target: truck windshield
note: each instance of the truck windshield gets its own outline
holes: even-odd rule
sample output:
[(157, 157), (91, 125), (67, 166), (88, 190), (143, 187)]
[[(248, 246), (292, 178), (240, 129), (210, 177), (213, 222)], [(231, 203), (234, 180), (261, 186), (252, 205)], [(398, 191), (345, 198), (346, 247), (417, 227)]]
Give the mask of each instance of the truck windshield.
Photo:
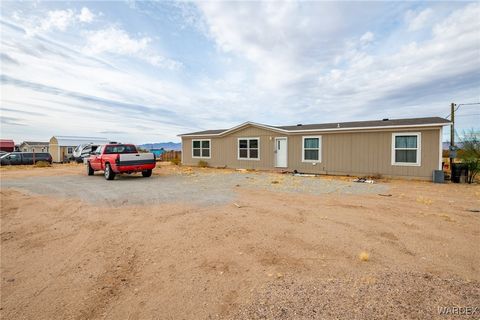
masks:
[(118, 154), (133, 153), (137, 153), (135, 146), (131, 145), (111, 145), (105, 147), (105, 151), (104, 154)]

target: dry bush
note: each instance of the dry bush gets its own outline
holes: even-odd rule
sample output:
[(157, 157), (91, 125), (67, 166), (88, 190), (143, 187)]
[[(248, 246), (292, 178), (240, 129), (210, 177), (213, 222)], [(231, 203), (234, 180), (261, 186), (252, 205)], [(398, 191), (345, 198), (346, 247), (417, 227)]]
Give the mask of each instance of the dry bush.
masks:
[(199, 162), (198, 160), (198, 165), (199, 167), (203, 167), (204, 168), (208, 166), (208, 162), (204, 161), (205, 160), (200, 160)]
[(35, 167), (50, 167), (52, 166), (49, 162), (45, 161), (38, 161), (35, 163)]
[(377, 173), (373, 175), (372, 174), (371, 179), (376, 180), (380, 180), (384, 177), (379, 173)]
[(171, 162), (171, 163), (175, 165), (180, 165), (181, 161), (179, 158), (175, 158), (169, 161)]
[(359, 259), (364, 262), (370, 261), (369, 260), (369, 254), (366, 252), (364, 251), (359, 254)]

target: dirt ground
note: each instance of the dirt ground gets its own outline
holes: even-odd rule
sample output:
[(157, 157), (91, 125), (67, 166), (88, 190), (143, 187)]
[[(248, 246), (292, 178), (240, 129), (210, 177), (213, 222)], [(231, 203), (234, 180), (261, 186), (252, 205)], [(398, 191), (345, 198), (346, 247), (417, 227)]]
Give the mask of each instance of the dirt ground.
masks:
[[(480, 186), (391, 180), (370, 185), (353, 183), (349, 177), (301, 178), (278, 174), (164, 166), (157, 168), (151, 178), (125, 177), (106, 182), (100, 175), (86, 177), (82, 165), (59, 165), (49, 168), (1, 168), (1, 295), (0, 318), (5, 319), (441, 319), (480, 319), (480, 212)], [(468, 315), (442, 315), (439, 310), (454, 311), (453, 307), (473, 308), (460, 310)]]

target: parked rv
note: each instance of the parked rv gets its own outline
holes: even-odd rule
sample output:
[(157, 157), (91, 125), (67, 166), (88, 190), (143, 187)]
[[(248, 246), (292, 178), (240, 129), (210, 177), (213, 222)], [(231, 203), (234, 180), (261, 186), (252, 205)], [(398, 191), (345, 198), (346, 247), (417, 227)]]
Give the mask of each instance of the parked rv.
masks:
[(78, 163), (83, 163), (85, 158), (88, 158), (91, 154), (95, 152), (99, 146), (94, 144), (84, 144), (77, 146), (77, 147), (73, 152), (73, 156), (74, 160)]
[(19, 152), (13, 152), (2, 155), (0, 158), (0, 165), (29, 165), (34, 164), (38, 162), (43, 161), (50, 163), (52, 163), (52, 156), (48, 153), (41, 153)]

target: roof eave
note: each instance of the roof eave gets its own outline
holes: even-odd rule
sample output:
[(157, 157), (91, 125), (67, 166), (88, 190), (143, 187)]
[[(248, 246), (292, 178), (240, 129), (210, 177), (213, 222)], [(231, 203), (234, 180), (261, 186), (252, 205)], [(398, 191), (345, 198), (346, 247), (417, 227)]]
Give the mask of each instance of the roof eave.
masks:
[(451, 125), (451, 122), (424, 124), (397, 125), (383, 126), (358, 127), (336, 128), (316, 129), (294, 130), (288, 130), (250, 122), (247, 122), (240, 125), (232, 128), (220, 133), (210, 134), (181, 134), (177, 136), (182, 137), (219, 137), (225, 135), (242, 127), (249, 124), (264, 128), (272, 131), (276, 131), (282, 133), (296, 133), (319, 132), (326, 132), (364, 130), (373, 130), (386, 129), (405, 128), (428, 127), (433, 127), (446, 126)]

